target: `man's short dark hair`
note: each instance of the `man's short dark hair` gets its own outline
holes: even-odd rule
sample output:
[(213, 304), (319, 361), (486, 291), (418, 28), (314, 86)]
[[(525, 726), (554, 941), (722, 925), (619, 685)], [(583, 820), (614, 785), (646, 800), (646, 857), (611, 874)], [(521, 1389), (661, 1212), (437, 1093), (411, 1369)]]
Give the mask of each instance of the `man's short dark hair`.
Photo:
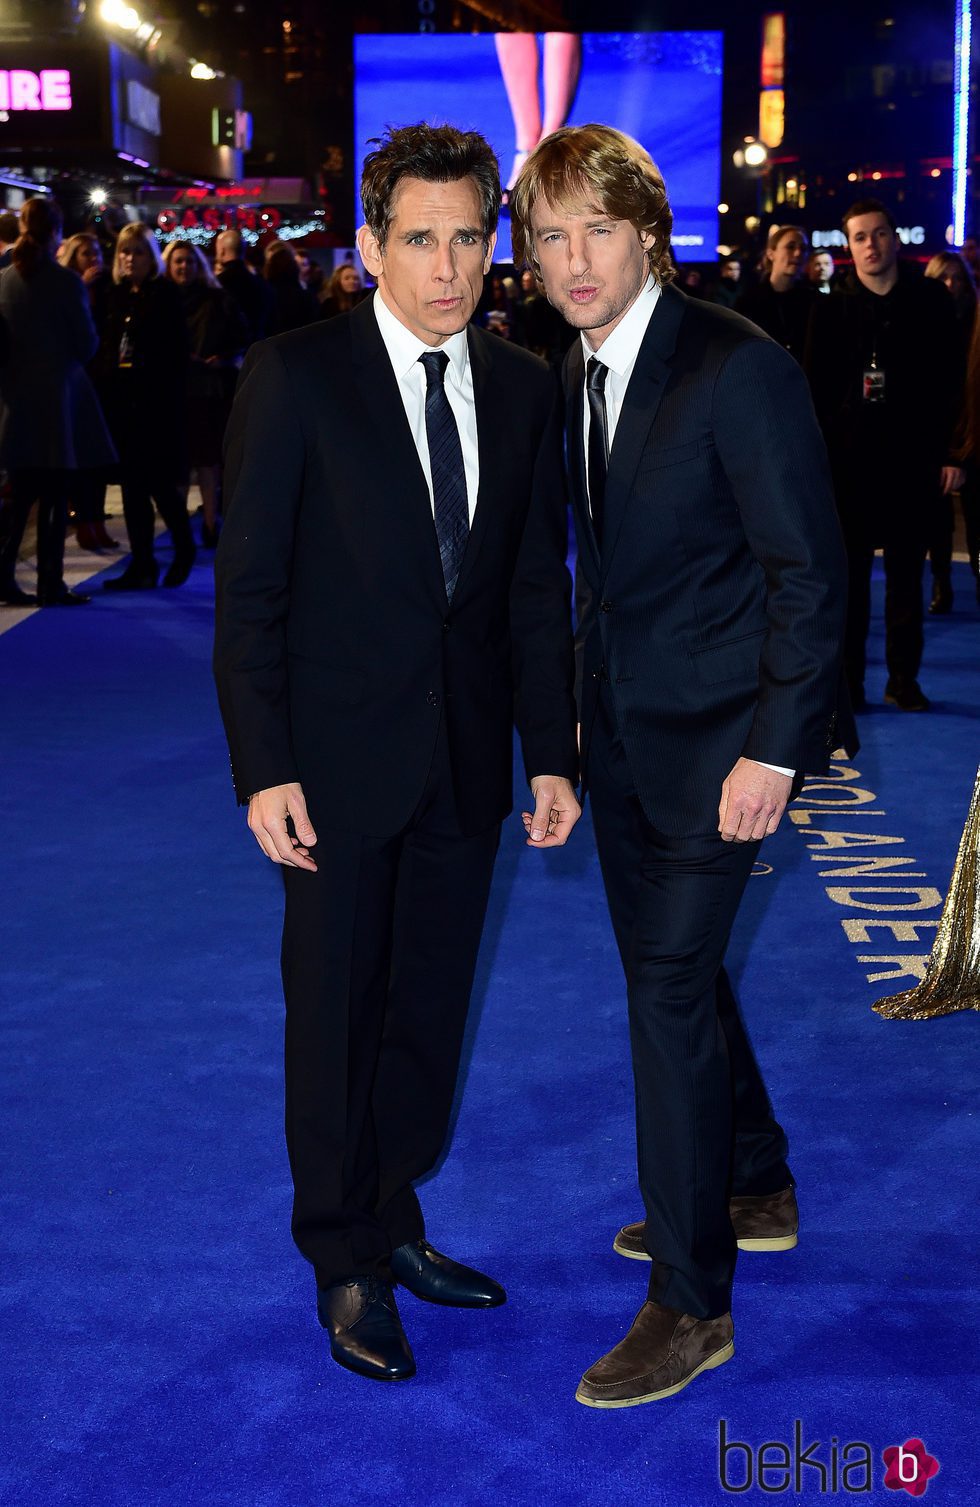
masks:
[(848, 236), (848, 222), (853, 218), (870, 214), (877, 213), (883, 216), (893, 232), (897, 232), (897, 223), (891, 211), (879, 199), (868, 198), (857, 201), (851, 205), (844, 215), (842, 221), (842, 226), (845, 236)]
[(0, 244), (12, 245), (18, 238), (20, 233), (18, 215), (12, 211), (5, 211), (0, 214)]
[(361, 198), (365, 221), (382, 249), (385, 245), (392, 218), (396, 191), (401, 180), (408, 177), (434, 183), (451, 183), (470, 177), (474, 180), (480, 197), (483, 240), (487, 245), (497, 226), (501, 201), (499, 166), (494, 152), (483, 136), (475, 132), (465, 132), (451, 126), (435, 126), (419, 123), (399, 128), (387, 127), (383, 137), (371, 139), (376, 148), (365, 159), (361, 182)]

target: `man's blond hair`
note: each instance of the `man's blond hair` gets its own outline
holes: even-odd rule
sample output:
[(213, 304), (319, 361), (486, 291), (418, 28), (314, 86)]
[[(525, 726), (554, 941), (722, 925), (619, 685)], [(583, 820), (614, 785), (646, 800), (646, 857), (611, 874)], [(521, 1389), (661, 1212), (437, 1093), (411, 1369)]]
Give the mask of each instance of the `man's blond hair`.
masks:
[(670, 252), (672, 217), (663, 177), (649, 153), (634, 139), (611, 127), (594, 123), (576, 127), (563, 127), (544, 139), (530, 155), (510, 196), (512, 248), (516, 266), (528, 265), (538, 274), (539, 270), (534, 248), (531, 216), (536, 201), (543, 196), (556, 209), (567, 209), (584, 203), (612, 219), (629, 221), (641, 235), (648, 232), (654, 239), (647, 253), (652, 274), (660, 285), (671, 281), (675, 271)]

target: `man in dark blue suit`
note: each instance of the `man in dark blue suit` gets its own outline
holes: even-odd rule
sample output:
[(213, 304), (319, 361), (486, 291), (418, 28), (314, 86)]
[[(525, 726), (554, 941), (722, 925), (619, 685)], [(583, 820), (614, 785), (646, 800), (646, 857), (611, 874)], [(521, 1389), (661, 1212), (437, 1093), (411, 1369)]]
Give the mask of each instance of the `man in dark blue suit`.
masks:
[(619, 1231), (616, 1250), (653, 1263), (648, 1298), (627, 1337), (584, 1375), (576, 1397), (588, 1406), (622, 1407), (666, 1397), (732, 1355), (731, 1291), (737, 1248), (773, 1250), (796, 1244), (797, 1214), (786, 1144), (743, 1028), (723, 963), (731, 928), (762, 839), (775, 831), (801, 772), (822, 769), (843, 736), (836, 725), (847, 573), (824, 448), (800, 369), (781, 347), (735, 313), (689, 299), (671, 286), (671, 215), (662, 178), (647, 152), (620, 132), (596, 125), (558, 130), (533, 152), (511, 197), (515, 255), (533, 265), (550, 301), (581, 334), (566, 360), (567, 455), (579, 546), (582, 758), (610, 911), (627, 978), (636, 1095), (639, 1180), (647, 1217)]

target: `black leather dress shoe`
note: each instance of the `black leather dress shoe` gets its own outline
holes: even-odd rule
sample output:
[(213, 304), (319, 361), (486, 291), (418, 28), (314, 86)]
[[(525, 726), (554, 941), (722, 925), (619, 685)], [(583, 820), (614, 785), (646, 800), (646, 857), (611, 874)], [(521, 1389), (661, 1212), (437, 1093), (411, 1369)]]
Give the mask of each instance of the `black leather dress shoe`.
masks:
[(163, 578), (163, 586), (170, 588), (179, 587), (185, 583), (191, 572), (196, 556), (196, 550), (176, 556)]
[(944, 615), (951, 612), (953, 604), (953, 592), (949, 579), (934, 577), (932, 594), (929, 609), (931, 615)]
[(481, 1308), (498, 1306), (506, 1302), (506, 1293), (498, 1283), (481, 1273), (439, 1253), (423, 1239), (403, 1245), (392, 1251), (390, 1266), (396, 1281), (420, 1299), (445, 1306)]
[(332, 1356), (340, 1365), (363, 1376), (381, 1380), (409, 1379), (416, 1371), (415, 1361), (400, 1320), (391, 1285), (371, 1276), (317, 1288), (317, 1310), (320, 1323), (329, 1333)]
[(37, 597), (24, 591), (15, 584), (0, 589), (0, 603), (8, 606), (17, 607), (33, 606), (37, 604)]
[(71, 590), (65, 585), (59, 590), (49, 593), (39, 589), (37, 597), (38, 605), (42, 607), (63, 606), (75, 606), (89, 604), (92, 596)]
[(151, 565), (144, 568), (134, 569), (130, 564), (120, 576), (109, 578), (103, 582), (103, 590), (109, 592), (130, 591), (154, 589), (157, 585), (159, 573), (159, 567), (155, 561)]

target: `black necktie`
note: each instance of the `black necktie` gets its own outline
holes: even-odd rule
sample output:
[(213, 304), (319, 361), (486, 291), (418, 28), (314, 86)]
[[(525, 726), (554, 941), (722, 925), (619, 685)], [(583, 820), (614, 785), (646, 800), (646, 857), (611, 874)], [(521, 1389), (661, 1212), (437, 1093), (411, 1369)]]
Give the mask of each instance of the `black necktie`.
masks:
[(451, 601), (469, 533), (469, 520), (464, 463), (457, 425), (444, 389), (444, 374), (450, 358), (443, 352), (425, 352), (419, 359), (426, 373), (425, 422), (433, 490), (435, 524), (447, 595)]
[(595, 537), (601, 548), (604, 513), (604, 499), (609, 451), (607, 418), (604, 391), (605, 382), (608, 368), (593, 356), (587, 363), (586, 384), (590, 415), (587, 462), (589, 500)]

